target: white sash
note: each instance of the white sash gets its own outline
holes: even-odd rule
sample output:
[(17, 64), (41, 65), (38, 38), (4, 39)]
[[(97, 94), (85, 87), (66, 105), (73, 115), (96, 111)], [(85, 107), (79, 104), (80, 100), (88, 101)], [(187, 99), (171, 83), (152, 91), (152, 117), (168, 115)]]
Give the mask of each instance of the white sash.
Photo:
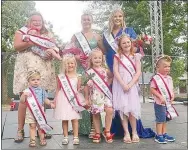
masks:
[(80, 103), (77, 96), (76, 95), (75, 91), (74, 91), (68, 78), (66, 75), (58, 75), (59, 82), (66, 97), (69, 102), (73, 108), (76, 112), (80, 112), (84, 110), (86, 109), (80, 104)]
[(153, 76), (154, 81), (158, 89), (162, 95), (165, 99), (167, 110), (167, 117), (170, 119), (172, 119), (178, 116), (178, 114), (175, 108), (171, 105), (170, 101), (171, 99), (171, 95), (168, 87), (162, 77), (158, 74), (154, 75), (156, 76)]
[(90, 74), (94, 74), (92, 73), (96, 74), (92, 77), (92, 79), (95, 85), (97, 85), (98, 88), (101, 89), (102, 92), (111, 100), (112, 100), (112, 92), (110, 90), (108, 85), (105, 80), (101, 78), (99, 73), (95, 70), (91, 68), (92, 69), (90, 69), (85, 72), (89, 75)]
[(77, 39), (82, 49), (82, 50), (86, 56), (89, 56), (89, 54), (91, 51), (91, 49), (87, 40), (84, 35), (80, 32), (79, 32), (75, 34), (75, 36)]
[(122, 61), (117, 55), (114, 55), (114, 56), (120, 63), (130, 74), (132, 76), (133, 78), (133, 76), (136, 72), (136, 68), (132, 61), (125, 55), (121, 54), (123, 55), (120, 55), (124, 57)]
[(112, 35), (111, 32), (110, 34), (108, 30), (103, 33), (105, 34), (103, 34), (106, 40), (111, 47), (115, 52), (117, 52), (118, 46), (115, 41), (115, 40)]
[[(35, 45), (40, 46), (40, 47), (45, 49), (54, 48), (56, 47), (55, 43), (51, 42), (48, 38), (40, 37), (41, 36), (30, 35), (30, 41), (34, 43)], [(29, 28), (28, 28), (24, 26), (25, 27), (23, 27), (20, 29), (18, 30), (23, 34), (23, 38), (28, 34)]]
[(52, 127), (47, 124), (46, 118), (42, 109), (41, 108), (40, 104), (39, 104), (35, 95), (35, 94), (31, 88), (29, 88), (23, 91), (26, 92), (31, 93), (31, 97), (27, 97), (27, 102), (26, 100), (29, 109), (30, 111), (33, 115), (39, 125), (42, 130), (46, 133), (52, 130)]

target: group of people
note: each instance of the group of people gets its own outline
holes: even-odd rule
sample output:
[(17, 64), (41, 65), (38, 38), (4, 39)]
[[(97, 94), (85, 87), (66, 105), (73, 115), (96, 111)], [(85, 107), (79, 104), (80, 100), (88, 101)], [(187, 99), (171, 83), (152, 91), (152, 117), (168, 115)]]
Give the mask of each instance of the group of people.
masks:
[[(65, 145), (69, 143), (68, 134), (68, 121), (71, 120), (73, 131), (73, 144), (79, 144), (79, 134), (87, 135), (92, 139), (94, 143), (100, 143), (101, 139), (101, 132), (107, 143), (112, 143), (114, 134), (118, 136), (123, 136), (124, 143), (135, 143), (139, 142), (139, 137), (147, 138), (155, 136), (155, 140), (159, 143), (166, 143), (166, 141), (174, 141), (175, 139), (166, 133), (165, 101), (164, 97), (160, 93), (154, 79), (151, 82), (151, 90), (156, 100), (155, 106), (156, 124), (156, 135), (150, 128), (144, 129), (141, 120), (141, 111), (138, 80), (141, 73), (141, 62), (140, 64), (141, 55), (136, 52), (140, 51), (132, 45), (137, 36), (133, 28), (126, 27), (124, 20), (124, 13), (120, 8), (111, 13), (109, 20), (109, 26), (108, 30), (104, 32), (102, 37), (98, 34), (93, 32), (92, 27), (93, 20), (92, 15), (86, 13), (81, 16), (82, 31), (73, 35), (71, 42), (76, 47), (82, 50), (85, 57), (79, 54), (75, 55), (70, 53), (59, 57), (59, 51), (55, 45), (51, 33), (45, 28), (43, 18), (41, 14), (37, 12), (33, 13), (29, 18), (27, 25), (16, 31), (14, 41), (14, 47), (18, 52), (15, 65), (13, 90), (15, 94), (20, 94), (20, 101), (18, 111), (18, 126), (17, 137), (14, 142), (21, 143), (24, 139), (24, 124), (29, 123), (30, 139), (29, 147), (36, 147), (35, 133), (37, 128), (41, 147), (47, 144), (45, 139), (51, 137), (50, 132), (52, 130), (51, 126), (47, 123), (43, 108), (44, 103), (51, 106), (54, 110), (54, 118), (58, 120), (62, 120), (63, 137), (62, 144)], [(171, 59), (167, 56), (161, 56), (156, 65), (157, 71), (165, 80), (168, 87), (170, 83), (171, 102), (174, 98), (172, 81), (169, 75)], [(54, 67), (52, 63), (52, 56), (61, 61), (60, 72), (56, 78)], [(53, 101), (48, 100), (46, 91), (52, 91), (55, 90), (55, 97)], [(105, 112), (105, 118), (103, 125), (101, 120), (100, 113)], [(83, 62), (89, 63), (87, 69), (82, 67)], [(86, 83), (82, 83), (83, 75), (86, 79)]]

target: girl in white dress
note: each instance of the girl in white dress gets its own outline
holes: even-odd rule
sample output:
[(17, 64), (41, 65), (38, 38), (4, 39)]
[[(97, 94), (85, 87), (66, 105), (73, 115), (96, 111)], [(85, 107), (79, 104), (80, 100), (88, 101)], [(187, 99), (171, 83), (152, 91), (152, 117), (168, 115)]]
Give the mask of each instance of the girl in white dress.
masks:
[(69, 143), (68, 136), (68, 121), (71, 120), (73, 129), (73, 134), (74, 138), (73, 139), (73, 144), (75, 145), (79, 144), (78, 131), (78, 119), (81, 119), (81, 113), (77, 111), (71, 101), (72, 99), (72, 97), (70, 101), (67, 97), (69, 97), (70, 93), (67, 94), (65, 88), (62, 88), (63, 82), (62, 83), (62, 78), (66, 76), (67, 80), (71, 86), (70, 86), (74, 92), (75, 93), (74, 98), (75, 96), (77, 101), (78, 100), (81, 105), (84, 103), (84, 98), (82, 94), (78, 92), (81, 86), (81, 79), (77, 73), (76, 72), (77, 64), (74, 55), (69, 54), (65, 54), (67, 55), (64, 55), (61, 68), (61, 72), (58, 76), (57, 81), (57, 87), (55, 95), (55, 103), (56, 107), (54, 110), (54, 118), (58, 120), (62, 120), (63, 134), (64, 137), (62, 143), (63, 145), (67, 145)]

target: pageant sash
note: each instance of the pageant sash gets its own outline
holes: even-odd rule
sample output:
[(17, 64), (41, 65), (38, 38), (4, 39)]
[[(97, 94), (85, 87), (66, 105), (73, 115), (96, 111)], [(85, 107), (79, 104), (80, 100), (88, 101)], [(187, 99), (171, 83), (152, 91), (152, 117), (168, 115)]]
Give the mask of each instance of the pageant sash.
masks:
[[(34, 35), (30, 35), (30, 40), (32, 42), (36, 45), (44, 49), (55, 48), (56, 47), (55, 43), (52, 42), (47, 38), (42, 37)], [(23, 27), (20, 29), (19, 30), (23, 35), (23, 39), (24, 37), (24, 36), (29, 35), (28, 33), (29, 29), (30, 28), (28, 28), (24, 26), (25, 27)]]
[(115, 40), (112, 35), (111, 32), (110, 34), (108, 30), (104, 32), (104, 37), (108, 43), (115, 52), (117, 52), (118, 46), (115, 41)]
[(87, 40), (84, 35), (80, 32), (79, 32), (75, 34), (75, 36), (77, 39), (79, 43), (82, 48), (82, 50), (86, 56), (89, 56), (89, 54), (91, 51), (91, 49)]
[(176, 110), (172, 105), (170, 102), (171, 98), (170, 90), (169, 89), (163, 78), (158, 74), (157, 73), (154, 77), (153, 75), (154, 83), (156, 84), (157, 88), (164, 98), (165, 98), (167, 110), (167, 117), (170, 119), (172, 119), (178, 116), (178, 114)]
[(120, 63), (130, 74), (132, 76), (133, 78), (133, 76), (136, 72), (136, 68), (132, 61), (131, 62), (130, 58), (125, 55), (122, 55), (124, 59), (122, 60), (116, 55), (113, 56), (120, 62)]
[(108, 84), (107, 83), (96, 70), (91, 68), (92, 69), (90, 69), (85, 72), (89, 75), (90, 74), (95, 74), (92, 78), (92, 79), (94, 83), (111, 101), (112, 99), (112, 93), (110, 89), (109, 88)]
[(70, 81), (66, 75), (58, 75), (59, 82), (66, 97), (69, 102), (73, 108), (76, 112), (80, 112), (84, 110), (86, 109), (81, 105), (75, 92), (73, 89), (71, 84)]
[(27, 105), (30, 111), (33, 115), (39, 125), (42, 130), (46, 133), (52, 130), (53, 128), (47, 124), (46, 118), (42, 109), (39, 103), (38, 102), (38, 101), (35, 94), (31, 88), (26, 89), (24, 92), (26, 92), (31, 93), (31, 97), (27, 97)]

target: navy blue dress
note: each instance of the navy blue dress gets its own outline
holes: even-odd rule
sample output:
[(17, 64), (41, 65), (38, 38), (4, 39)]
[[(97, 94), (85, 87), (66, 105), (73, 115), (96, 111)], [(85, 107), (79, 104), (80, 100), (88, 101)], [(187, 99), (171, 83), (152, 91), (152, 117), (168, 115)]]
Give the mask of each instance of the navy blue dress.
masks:
[[(111, 132), (111, 133), (115, 133), (115, 136), (124, 136), (124, 131), (122, 126), (120, 117), (118, 111), (116, 111), (115, 114), (115, 116), (112, 121)], [(108, 43), (104, 36), (103, 37), (103, 43), (105, 47), (106, 51), (106, 61), (109, 68), (112, 73), (113, 73), (113, 62), (114, 54), (116, 53), (111, 47)], [(137, 132), (139, 137), (142, 138), (150, 138), (155, 136), (155, 134), (151, 128), (144, 128), (140, 119), (138, 120), (137, 121)], [(124, 29), (123, 28), (115, 35), (112, 34), (113, 37), (115, 38), (119, 36), (124, 32), (130, 36), (130, 38), (135, 39), (136, 39), (137, 35), (133, 29), (133, 28), (128, 27)], [(130, 123), (129, 124), (129, 132), (132, 133)]]

